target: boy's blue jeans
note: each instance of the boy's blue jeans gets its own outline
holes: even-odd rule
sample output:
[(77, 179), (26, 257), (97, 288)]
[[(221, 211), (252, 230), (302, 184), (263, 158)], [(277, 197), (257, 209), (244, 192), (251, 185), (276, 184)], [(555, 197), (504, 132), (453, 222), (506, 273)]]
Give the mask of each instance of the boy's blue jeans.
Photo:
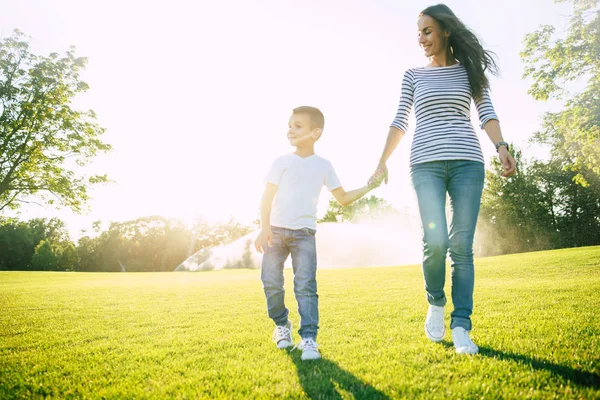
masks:
[[(452, 300), (455, 308), (451, 315), (451, 328), (462, 327), (469, 331), (472, 327), (470, 316), (473, 308), (474, 273), (473, 254), (473, 241), (480, 205), (485, 173), (484, 164), (475, 161), (452, 160), (448, 161), (438, 161), (416, 164), (411, 167), (411, 179), (417, 195), (422, 225), (423, 239), (423, 270), (427, 299), (430, 305), (445, 306), (446, 298), (444, 291), (446, 259), (448, 249), (452, 263)], [(449, 230), (448, 230), (445, 211), (446, 193), (449, 195), (452, 214)]]
[(316, 274), (317, 262), (315, 230), (308, 228), (294, 230), (272, 226), (272, 245), (267, 247), (262, 260), (261, 278), (267, 301), (268, 315), (274, 321), (276, 325), (283, 326), (287, 324), (289, 311), (284, 304), (285, 291), (283, 270), (286, 259), (291, 253), (294, 276), (294, 291), (298, 306), (298, 311), (301, 319), (300, 324), (299, 335), (304, 339), (309, 338), (316, 339), (319, 319)]

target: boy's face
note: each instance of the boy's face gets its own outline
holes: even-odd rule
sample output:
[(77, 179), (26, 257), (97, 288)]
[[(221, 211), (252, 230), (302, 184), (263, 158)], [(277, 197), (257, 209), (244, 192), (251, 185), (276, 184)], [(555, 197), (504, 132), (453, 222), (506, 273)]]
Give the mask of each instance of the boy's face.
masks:
[(297, 147), (310, 144), (314, 144), (321, 134), (321, 128), (313, 128), (310, 118), (308, 115), (300, 113), (295, 113), (290, 116), (288, 133), (287, 134), (290, 144)]

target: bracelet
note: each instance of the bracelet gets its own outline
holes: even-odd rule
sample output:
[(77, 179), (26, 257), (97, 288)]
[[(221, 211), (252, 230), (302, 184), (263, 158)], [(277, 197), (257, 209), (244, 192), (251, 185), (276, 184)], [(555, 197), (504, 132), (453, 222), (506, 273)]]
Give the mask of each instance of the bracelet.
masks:
[(502, 141), (495, 144), (495, 149), (496, 147), (497, 152), (499, 152), (499, 147), (501, 146), (505, 146), (508, 151), (509, 149), (509, 144), (506, 142)]

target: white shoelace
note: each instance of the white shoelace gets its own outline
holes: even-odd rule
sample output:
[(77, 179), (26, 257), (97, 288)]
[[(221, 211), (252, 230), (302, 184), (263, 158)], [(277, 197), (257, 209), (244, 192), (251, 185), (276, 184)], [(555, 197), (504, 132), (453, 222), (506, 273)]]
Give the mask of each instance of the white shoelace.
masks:
[(273, 333), (272, 339), (277, 343), (281, 340), (284, 339), (289, 339), (290, 337), (291, 331), (285, 326), (276, 326), (276, 328)]
[(443, 330), (444, 327), (443, 322), (444, 314), (444, 310), (443, 308), (431, 307), (429, 311), (430, 315), (428, 316), (431, 318), (427, 318), (427, 326), (431, 328)]
[(294, 346), (293, 350), (298, 349), (302, 350), (303, 351), (308, 350), (312, 350), (317, 351), (318, 345), (314, 340), (310, 339), (304, 339), (296, 345)]

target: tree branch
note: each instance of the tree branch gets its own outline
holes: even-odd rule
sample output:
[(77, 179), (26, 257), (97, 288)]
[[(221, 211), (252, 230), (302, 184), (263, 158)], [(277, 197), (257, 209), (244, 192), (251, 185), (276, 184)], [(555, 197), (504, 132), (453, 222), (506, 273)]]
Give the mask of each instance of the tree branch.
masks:
[[(6, 191), (13, 174), (17, 167), (19, 165), (22, 163), (22, 159), (25, 154), (24, 152), (21, 152), (9, 171), (7, 173), (2, 182), (0, 182), (0, 196)], [(29, 133), (25, 141), (21, 146), (21, 148), (24, 148), (29, 140), (30, 136), (31, 138), (31, 133)]]
[(0, 211), (1, 211), (15, 200), (15, 199), (21, 192), (22, 191), (17, 191), (7, 202), (0, 207)]
[(18, 199), (16, 199), (12, 201), (15, 201), (28, 204), (35, 204), (41, 207), (42, 205), (43, 207), (43, 205), (37, 202), (33, 201), (27, 201)]

